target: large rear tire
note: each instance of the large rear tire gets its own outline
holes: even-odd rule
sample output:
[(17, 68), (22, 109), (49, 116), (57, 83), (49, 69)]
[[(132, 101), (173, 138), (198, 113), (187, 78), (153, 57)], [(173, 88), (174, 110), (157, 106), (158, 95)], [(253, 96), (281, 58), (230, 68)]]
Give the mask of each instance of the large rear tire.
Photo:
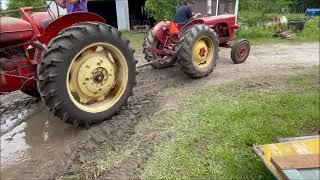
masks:
[(43, 102), (54, 111), (55, 115), (67, 122), (72, 123), (76, 126), (83, 125), (87, 126), (107, 120), (115, 114), (126, 103), (128, 98), (132, 93), (133, 86), (135, 85), (136, 67), (137, 61), (134, 60), (133, 51), (129, 46), (129, 41), (123, 37), (119, 31), (108, 25), (101, 23), (92, 23), (88, 22), (74, 25), (60, 32), (58, 36), (51, 41), (48, 46), (48, 50), (44, 51), (42, 55), (42, 62), (38, 67), (38, 88)]
[(214, 31), (210, 27), (200, 24), (192, 27), (185, 32), (180, 41), (178, 53), (178, 62), (182, 65), (182, 69), (185, 73), (191, 77), (196, 78), (201, 78), (206, 76), (210, 74), (213, 70), (217, 62), (218, 56), (219, 41)]
[(40, 97), (40, 95), (37, 89), (32, 87), (27, 87), (29, 88), (24, 88), (19, 91), (24, 92), (22, 93), (26, 94), (33, 97), (38, 98)]
[[(151, 52), (146, 48), (150, 47), (155, 48), (159, 48), (161, 45), (158, 41), (153, 31), (153, 30), (154, 29), (150, 30), (145, 38), (143, 46), (143, 52), (145, 55), (145, 59), (149, 62), (156, 59), (160, 57), (157, 53)], [(174, 58), (170, 61), (166, 62), (155, 62), (151, 64), (152, 67), (156, 69), (162, 69), (170, 67), (176, 64), (176, 58)]]

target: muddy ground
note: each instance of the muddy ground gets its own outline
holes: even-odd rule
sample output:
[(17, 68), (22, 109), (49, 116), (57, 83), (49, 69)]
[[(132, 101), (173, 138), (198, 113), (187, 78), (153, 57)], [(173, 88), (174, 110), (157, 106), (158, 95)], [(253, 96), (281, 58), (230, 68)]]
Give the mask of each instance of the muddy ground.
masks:
[[(250, 82), (257, 78), (270, 77), (275, 77), (283, 75), (300, 73), (309, 67), (319, 65), (319, 43), (305, 43), (296, 45), (282, 44), (261, 45), (252, 47), (252, 53), (246, 63), (238, 65), (231, 64), (229, 49), (222, 49), (219, 62), (213, 73), (206, 78), (195, 80), (189, 78), (181, 72), (178, 65), (164, 70), (155, 70), (147, 66), (139, 71), (137, 86), (134, 90), (134, 96), (129, 99), (128, 105), (121, 110), (119, 114), (115, 116), (110, 120), (87, 129), (77, 129), (65, 124), (53, 116), (51, 112), (38, 100), (18, 92), (12, 93), (4, 96), (0, 96), (1, 100), (0, 112), (1, 118), (1, 179), (55, 179), (63, 177), (91, 176), (98, 172), (102, 174), (95, 174), (101, 179), (112, 179), (139, 178), (143, 172), (144, 164), (152, 155), (154, 147), (159, 143), (167, 138), (161, 135), (161, 129), (156, 133), (152, 131), (148, 132), (139, 132), (136, 127), (145, 123), (152, 123), (154, 114), (165, 114), (168, 109), (177, 108), (180, 99), (184, 94), (203, 87), (243, 80)], [(142, 62), (143, 58), (142, 53), (136, 53), (136, 58)], [(90, 173), (80, 174), (84, 171)]]

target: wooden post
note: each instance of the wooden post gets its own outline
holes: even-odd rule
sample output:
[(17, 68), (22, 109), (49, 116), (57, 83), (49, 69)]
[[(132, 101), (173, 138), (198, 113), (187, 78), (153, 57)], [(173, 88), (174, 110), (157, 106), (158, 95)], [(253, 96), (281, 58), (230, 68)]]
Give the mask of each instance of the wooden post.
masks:
[(208, 8), (207, 13), (208, 15), (212, 15), (212, 0), (207, 0)]
[(129, 9), (128, 0), (116, 0), (116, 7), (117, 15), (118, 29), (121, 30), (130, 30), (129, 13)]
[(239, 2), (239, 0), (236, 0), (235, 9), (234, 13), (236, 18), (236, 22), (237, 22), (238, 16)]
[(219, 0), (216, 0), (216, 16), (218, 16), (219, 4)]

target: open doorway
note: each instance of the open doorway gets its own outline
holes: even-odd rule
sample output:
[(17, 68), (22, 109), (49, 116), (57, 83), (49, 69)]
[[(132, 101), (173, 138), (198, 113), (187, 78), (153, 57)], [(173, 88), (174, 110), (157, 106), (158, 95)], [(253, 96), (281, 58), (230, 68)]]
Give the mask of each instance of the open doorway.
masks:
[(153, 27), (156, 22), (154, 18), (153, 17), (148, 15), (145, 8), (145, 1), (147, 0), (128, 0), (129, 5), (130, 23), (130, 28), (134, 30), (135, 30), (137, 26), (140, 27), (146, 26), (147, 27)]
[(95, 13), (103, 17), (107, 22), (107, 24), (108, 24), (114, 27), (118, 28), (117, 22), (117, 18), (116, 5), (115, 0), (89, 0), (88, 3), (88, 11), (94, 13)]
[(236, 1), (234, 0), (225, 0), (223, 1), (219, 1), (218, 14), (218, 15), (229, 14), (235, 14), (235, 7)]

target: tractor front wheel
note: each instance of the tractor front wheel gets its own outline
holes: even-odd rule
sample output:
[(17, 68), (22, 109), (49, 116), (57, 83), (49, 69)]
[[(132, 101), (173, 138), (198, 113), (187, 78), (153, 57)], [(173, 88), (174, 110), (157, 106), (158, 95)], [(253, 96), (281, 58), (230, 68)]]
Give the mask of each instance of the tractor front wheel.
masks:
[(232, 61), (236, 64), (244, 63), (247, 59), (250, 53), (250, 49), (251, 49), (249, 41), (245, 39), (240, 39), (240, 40), (234, 43), (231, 50), (231, 57)]
[(178, 52), (178, 61), (182, 66), (182, 70), (188, 75), (194, 78), (199, 78), (204, 77), (211, 73), (216, 64), (218, 58), (218, 54), (219, 42), (217, 37), (214, 31), (210, 27), (200, 24), (192, 27), (186, 31), (181, 39)]
[(88, 126), (108, 119), (118, 111), (126, 102), (128, 98), (132, 93), (132, 90), (135, 83), (136, 69), (136, 61), (134, 60), (133, 51), (129, 46), (129, 41), (123, 37), (119, 31), (108, 25), (100, 23), (92, 23), (88, 22), (74, 25), (60, 32), (58, 36), (51, 41), (47, 49), (42, 55), (43, 62), (38, 66), (38, 88), (43, 102), (53, 110), (58, 117), (69, 123), (73, 123), (76, 126), (83, 125)]

